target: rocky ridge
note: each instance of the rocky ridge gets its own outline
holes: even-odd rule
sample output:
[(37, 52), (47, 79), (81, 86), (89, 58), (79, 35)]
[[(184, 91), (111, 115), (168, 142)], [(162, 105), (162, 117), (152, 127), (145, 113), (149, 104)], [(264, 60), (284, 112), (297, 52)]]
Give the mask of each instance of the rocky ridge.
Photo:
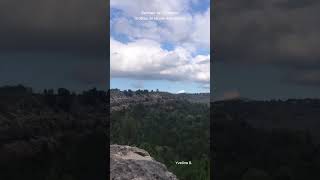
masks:
[(189, 93), (174, 94), (166, 92), (160, 92), (152, 91), (154, 92), (142, 91), (143, 90), (137, 91), (121, 91), (116, 89), (112, 89), (110, 92), (110, 99), (111, 111), (115, 111), (125, 109), (131, 105), (141, 103), (145, 105), (152, 105), (158, 103), (163, 103), (173, 101), (181, 100), (185, 100), (194, 103), (204, 103), (209, 104), (210, 100), (210, 95), (209, 93), (187, 94)]
[(144, 150), (140, 149), (136, 147), (117, 145), (110, 145), (110, 180), (157, 180), (155, 179), (162, 180), (178, 180), (176, 176), (167, 170), (166, 166), (156, 161), (151, 157), (149, 153)]

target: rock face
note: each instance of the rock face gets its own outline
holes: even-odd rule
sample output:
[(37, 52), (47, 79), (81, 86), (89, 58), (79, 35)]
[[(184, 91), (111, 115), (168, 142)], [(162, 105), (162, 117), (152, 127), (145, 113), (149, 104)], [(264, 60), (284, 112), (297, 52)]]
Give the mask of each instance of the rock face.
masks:
[(149, 153), (144, 150), (135, 147), (116, 145), (110, 145), (110, 180), (178, 180), (176, 176), (167, 170), (166, 166), (154, 160), (149, 154)]

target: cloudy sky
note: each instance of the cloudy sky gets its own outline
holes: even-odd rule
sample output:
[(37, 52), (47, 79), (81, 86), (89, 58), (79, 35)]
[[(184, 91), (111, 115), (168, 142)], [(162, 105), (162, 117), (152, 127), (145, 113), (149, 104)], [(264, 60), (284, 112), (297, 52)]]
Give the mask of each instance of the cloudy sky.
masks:
[[(313, 0), (272, 0), (266, 1), (240, 0), (215, 1), (212, 35), (214, 40), (211, 44), (215, 52), (211, 69), (213, 73), (211, 77), (213, 89), (212, 93), (216, 98), (245, 97), (257, 99), (320, 97), (320, 27), (318, 15), (320, 8), (320, 2)], [(109, 20), (107, 9), (107, 1), (69, 0), (31, 0), (24, 2), (17, 0), (0, 0), (0, 86), (21, 83), (40, 89), (52, 87), (66, 87), (72, 89), (86, 89), (94, 86), (105, 87), (108, 83), (108, 60), (106, 54), (109, 37), (106, 37), (106, 24)], [(204, 92), (209, 90), (209, 46), (209, 0), (151, 0), (112, 0), (110, 17), (111, 31), (110, 43), (111, 49), (111, 86), (123, 89), (135, 89), (142, 88), (166, 90), (172, 92)], [(134, 18), (142, 16), (141, 12), (153, 11), (167, 13), (165, 16), (178, 18), (165, 21), (138, 21)]]
[(180, 92), (209, 92), (210, 81), (210, 0), (139, 0), (135, 1), (129, 0), (111, 0), (110, 31), (110, 53), (111, 87), (123, 89), (143, 89), (167, 91), (175, 93)]
[(102, 0), (91, 1), (85, 0), (30, 0), (26, 1), (14, 0), (0, 0), (0, 7), (0, 86), (22, 84), (33, 87), (34, 89), (41, 90), (45, 88), (54, 88), (65, 87), (77, 91), (95, 87), (106, 89), (109, 81), (108, 76), (108, 72), (107, 43), (109, 38), (106, 34), (107, 30), (106, 26), (108, 17), (107, 14), (108, 5), (106, 1)]
[(212, 93), (216, 99), (226, 98), (241, 97), (256, 99), (298, 98), (315, 97), (320, 98), (320, 27), (319, 20), (320, 2), (316, 0), (271, 0), (265, 1), (243, 0), (224, 0), (215, 2), (213, 24), (214, 22), (214, 44), (213, 75), (212, 75), (214, 90)]

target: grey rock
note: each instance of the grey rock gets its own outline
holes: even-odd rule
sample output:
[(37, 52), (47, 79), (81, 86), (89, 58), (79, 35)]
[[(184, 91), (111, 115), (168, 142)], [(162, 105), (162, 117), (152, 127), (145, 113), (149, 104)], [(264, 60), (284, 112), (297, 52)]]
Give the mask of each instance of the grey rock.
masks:
[(144, 150), (140, 149), (136, 147), (117, 145), (110, 145), (110, 180), (178, 180), (176, 176), (167, 170), (166, 166), (161, 163), (156, 161), (151, 157), (149, 153)]

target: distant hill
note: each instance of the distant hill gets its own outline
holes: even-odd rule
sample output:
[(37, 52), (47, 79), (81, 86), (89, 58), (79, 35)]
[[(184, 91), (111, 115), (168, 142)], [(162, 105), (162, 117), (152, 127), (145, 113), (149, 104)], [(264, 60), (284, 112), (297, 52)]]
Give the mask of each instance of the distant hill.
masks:
[[(223, 113), (228, 117), (223, 119), (228, 119), (234, 121), (241, 121), (245, 122), (249, 124), (255, 128), (259, 128), (272, 130), (273, 129), (288, 129), (300, 131), (300, 130), (309, 132), (318, 139), (320, 139), (320, 118), (320, 99), (297, 99), (281, 100), (259, 101), (252, 100), (234, 99), (236, 100), (219, 101), (212, 103), (212, 107), (214, 111), (219, 114)], [(217, 119), (214, 115), (212, 120), (219, 120), (219, 116)]]
[(105, 148), (106, 130), (105, 126), (108, 122), (106, 109), (108, 109), (107, 92), (92, 89), (78, 94), (73, 93), (66, 89), (60, 88), (56, 90), (50, 89), (44, 90), (43, 93), (34, 93), (31, 88), (20, 86), (10, 86), (0, 87), (0, 179), (10, 179), (14, 180), (23, 178), (25, 180), (54, 180), (59, 179), (63, 180), (72, 179), (98, 179), (105, 176), (104, 164), (107, 158), (100, 158), (106, 156)]
[(211, 105), (211, 122), (212, 124), (211, 135), (214, 134), (212, 143), (214, 148), (213, 167), (214, 165), (213, 179), (229, 180), (230, 179), (241, 179), (245, 180), (256, 179), (281, 180), (290, 180), (319, 179), (320, 159), (320, 100), (316, 99), (299, 99), (279, 100), (261, 101), (237, 99), (214, 102)]
[(150, 105), (158, 103), (162, 103), (170, 101), (188, 101), (194, 103), (202, 103), (209, 104), (210, 102), (210, 94), (208, 93), (188, 94), (190, 93), (172, 94), (174, 93), (156, 91), (140, 90), (135, 91), (129, 90), (121, 91), (117, 89), (111, 89), (110, 94), (110, 100), (111, 110), (120, 110), (124, 108), (127, 108), (129, 105), (142, 103), (143, 104)]

